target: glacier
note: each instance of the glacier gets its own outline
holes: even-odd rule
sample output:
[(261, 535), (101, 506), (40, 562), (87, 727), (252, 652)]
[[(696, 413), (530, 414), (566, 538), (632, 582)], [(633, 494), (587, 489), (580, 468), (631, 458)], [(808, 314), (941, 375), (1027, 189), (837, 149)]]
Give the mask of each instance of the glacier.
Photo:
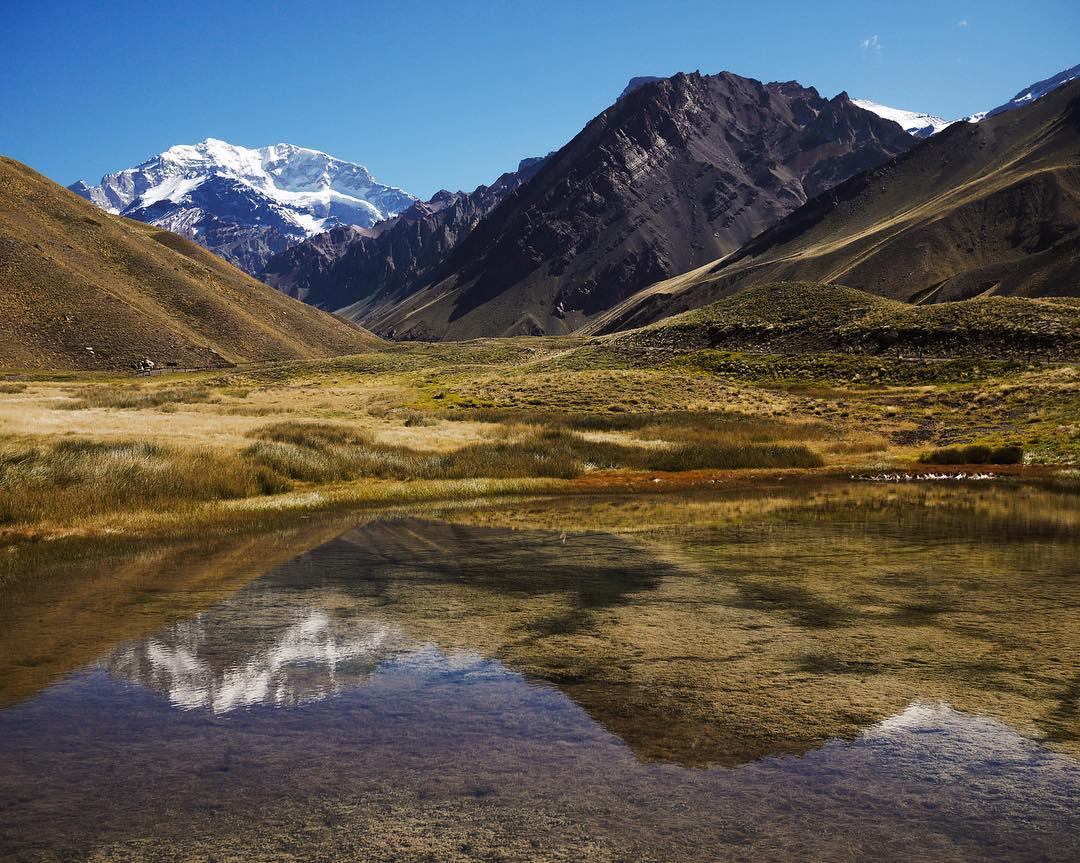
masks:
[(854, 104), (881, 117), (898, 123), (904, 130), (918, 138), (927, 138), (950, 126), (953, 122), (934, 115), (890, 107), (869, 100), (859, 99), (852, 99)]
[(920, 138), (930, 137), (957, 122), (978, 123), (985, 119), (1028, 105), (1060, 87), (1080, 77), (1080, 65), (1076, 65), (1053, 76), (1030, 85), (1021, 90), (1010, 100), (990, 110), (976, 112), (958, 120), (949, 121), (934, 115), (889, 107), (869, 100), (857, 99), (852, 100), (855, 104), (884, 118), (898, 123), (909, 133)]
[(209, 137), (200, 143), (176, 145), (136, 166), (105, 175), (97, 186), (79, 180), (68, 188), (106, 211), (159, 226), (188, 237), (256, 275), (271, 255), (312, 236), (338, 226), (351, 225), (367, 228), (404, 211), (419, 199), (400, 188), (378, 182), (366, 167), (311, 149), (283, 143), (259, 148), (247, 148)]

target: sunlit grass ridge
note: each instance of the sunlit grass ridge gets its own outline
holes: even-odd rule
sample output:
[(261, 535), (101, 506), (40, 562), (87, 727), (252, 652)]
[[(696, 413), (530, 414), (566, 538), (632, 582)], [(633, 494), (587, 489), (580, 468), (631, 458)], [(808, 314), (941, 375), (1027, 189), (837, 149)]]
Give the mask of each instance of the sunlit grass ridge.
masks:
[(103, 442), (83, 439), (67, 439), (50, 446), (20, 447), (9, 443), (0, 448), (0, 523), (30, 523), (43, 520), (74, 523), (83, 517), (112, 510), (183, 505), (188, 502), (239, 498), (283, 490), (288, 486), (261, 466), (207, 449), (181, 451), (144, 441)]

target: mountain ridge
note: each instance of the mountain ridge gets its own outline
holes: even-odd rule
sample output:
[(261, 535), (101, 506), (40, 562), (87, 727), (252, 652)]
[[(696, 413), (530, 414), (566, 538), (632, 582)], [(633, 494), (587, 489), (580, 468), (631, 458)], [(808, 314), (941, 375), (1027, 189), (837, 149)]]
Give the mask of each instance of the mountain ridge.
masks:
[(853, 99), (854, 104), (881, 117), (898, 123), (904, 130), (918, 138), (926, 138), (936, 134), (956, 121), (949, 121), (935, 115), (890, 107), (870, 100)]
[(978, 112), (955, 120), (948, 120), (936, 115), (891, 107), (871, 100), (857, 99), (853, 101), (859, 106), (899, 123), (908, 132), (920, 138), (930, 137), (957, 122), (978, 122), (1027, 105), (1080, 77), (1080, 63), (1022, 89), (1010, 100), (992, 109)]
[(1059, 89), (1023, 109), (1006, 112), (980, 123), (956, 124), (882, 166), (852, 178), (812, 200), (729, 255), (680, 276), (649, 286), (581, 329), (582, 333), (610, 332), (641, 326), (715, 301), (756, 284), (779, 282), (839, 283), (889, 298), (918, 303), (965, 299), (981, 295), (1052, 296), (1080, 294), (1080, 80)]
[(410, 207), (417, 199), (399, 188), (379, 183), (364, 166), (336, 158), (320, 151), (284, 143), (249, 149), (209, 137), (196, 145), (175, 145), (133, 167), (105, 175), (96, 187), (79, 180), (67, 188), (107, 211), (171, 230), (195, 241), (252, 274), (260, 272), (271, 255), (327, 229), (346, 224), (370, 227)]
[(731, 250), (815, 193), (913, 146), (915, 140), (895, 124), (855, 106), (845, 92), (829, 99), (795, 82), (764, 83), (725, 72), (714, 76), (682, 73), (637, 87), (587, 124), (584, 130), (548, 159), (537, 175), (478, 224), (438, 268), (431, 281), (391, 308), (358, 317), (369, 328), (398, 337), (431, 339), (568, 332), (635, 289)]
[(217, 367), (243, 362), (324, 357), (367, 350), (379, 341), (361, 328), (288, 298), (188, 240), (164, 229), (109, 214), (15, 160), (0, 156), (0, 270), (6, 275), (0, 295), (0, 364), (8, 368), (129, 369), (147, 357), (160, 366)]
[(981, 119), (997, 116), (1008, 111), (1023, 107), (1053, 92), (1057, 89), (1080, 77), (1080, 63), (1050, 77), (1036, 82), (1022, 89), (1010, 100), (977, 116)]
[(382, 305), (391, 304), (416, 281), (422, 281), (479, 222), (510, 194), (537, 173), (547, 157), (532, 157), (521, 160), (516, 171), (504, 173), (489, 186), (481, 185), (470, 193), (441, 190), (425, 202), (417, 201), (404, 212), (369, 229), (336, 228), (274, 256), (261, 273), (262, 279), (285, 293), (328, 310), (343, 310), (351, 318)]

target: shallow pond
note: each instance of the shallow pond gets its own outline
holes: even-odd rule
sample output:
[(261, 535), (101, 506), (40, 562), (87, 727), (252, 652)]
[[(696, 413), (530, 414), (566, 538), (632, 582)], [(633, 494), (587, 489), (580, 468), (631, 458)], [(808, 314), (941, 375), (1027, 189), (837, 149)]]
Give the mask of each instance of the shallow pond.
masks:
[(975, 484), (729, 483), (708, 494), (545, 499), (424, 508), (308, 523), (273, 536), (140, 549), (127, 554), (51, 563), (39, 553), (4, 591), (0, 619), (0, 858), (15, 860), (1077, 860), (1080, 850), (1080, 496), (1005, 480)]

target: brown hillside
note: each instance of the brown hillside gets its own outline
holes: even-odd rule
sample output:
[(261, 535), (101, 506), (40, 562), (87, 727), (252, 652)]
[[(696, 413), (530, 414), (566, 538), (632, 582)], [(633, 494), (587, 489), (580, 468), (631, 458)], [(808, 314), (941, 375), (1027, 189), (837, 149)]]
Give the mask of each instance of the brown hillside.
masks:
[(385, 309), (361, 306), (358, 320), (376, 332), (401, 338), (456, 339), (504, 335), (555, 335), (570, 332), (647, 285), (729, 253), (815, 195), (912, 147), (915, 140), (892, 122), (857, 107), (844, 92), (830, 99), (794, 82), (767, 84), (725, 72), (717, 75), (679, 74), (634, 89), (597, 117), (461, 240), (427, 281), (413, 284), (411, 294)]
[(817, 197), (731, 255), (698, 270), (645, 288), (590, 324), (582, 332), (609, 332), (647, 324), (672, 314), (699, 307), (755, 284), (797, 281), (846, 284), (885, 297), (917, 303), (951, 301), (981, 296), (1033, 296), (1080, 295), (1080, 85), (1077, 81), (1027, 107), (976, 124), (958, 123), (885, 165), (854, 178)]
[(820, 351), (912, 357), (1049, 358), (1072, 361), (1080, 357), (1080, 304), (1072, 298), (981, 297), (948, 303), (915, 305), (891, 300), (840, 285), (799, 282), (757, 285), (711, 304), (640, 328), (604, 337), (613, 344), (681, 351), (711, 348), (733, 351), (764, 351), (780, 353), (799, 353)]
[(366, 331), (280, 294), (191, 242), (162, 229), (110, 215), (15, 160), (0, 157), (0, 366), (11, 368), (109, 369), (130, 367), (144, 357), (186, 368), (242, 362), (331, 356), (369, 349), (378, 340)]

